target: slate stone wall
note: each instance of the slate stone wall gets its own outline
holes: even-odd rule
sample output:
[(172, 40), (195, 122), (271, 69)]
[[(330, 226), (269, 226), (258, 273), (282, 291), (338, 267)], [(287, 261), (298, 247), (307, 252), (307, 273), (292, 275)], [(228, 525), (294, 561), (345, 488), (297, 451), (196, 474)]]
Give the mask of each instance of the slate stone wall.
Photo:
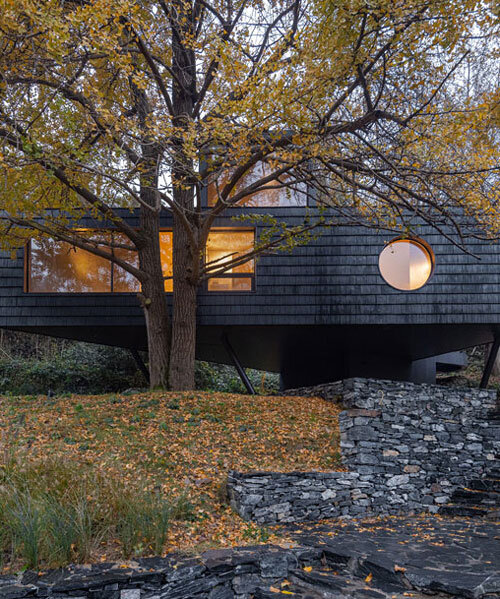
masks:
[(309, 565), (319, 565), (322, 552), (314, 547), (296, 547), (288, 549), (268, 545), (256, 547), (216, 550), (208, 551), (199, 557), (179, 559), (175, 557), (138, 559), (133, 565), (107, 564), (96, 564), (85, 566), (76, 566), (50, 571), (41, 575), (30, 570), (17, 576), (0, 576), (0, 599), (26, 599), (36, 597), (50, 597), (64, 599), (251, 599), (258, 589), (268, 590), (270, 586), (288, 577), (291, 571)]
[(288, 522), (340, 516), (350, 517), (427, 511), (436, 513), (441, 505), (447, 503), (454, 490), (471, 479), (484, 476), (500, 455), (500, 426), (488, 416), (496, 407), (496, 392), (479, 389), (463, 389), (430, 385), (356, 378), (308, 389), (293, 390), (290, 394), (303, 395), (318, 395), (328, 400), (341, 401), (345, 409), (340, 415), (341, 453), (347, 472), (321, 473), (317, 472), (295, 473), (230, 473), (228, 488), (232, 506), (245, 518), (261, 523)]

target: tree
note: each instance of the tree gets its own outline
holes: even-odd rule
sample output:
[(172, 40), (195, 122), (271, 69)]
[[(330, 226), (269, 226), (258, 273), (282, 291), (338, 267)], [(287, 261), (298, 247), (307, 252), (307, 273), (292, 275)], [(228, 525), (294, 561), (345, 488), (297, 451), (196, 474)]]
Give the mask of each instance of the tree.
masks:
[[(264, 213), (255, 219), (268, 225), (251, 251), (207, 264), (204, 259), (208, 235), (220, 215), (263, 191), (279, 190), (310, 196), (315, 204), (335, 207), (335, 213), (376, 226), (411, 228), (419, 217), (463, 246), (463, 213), (491, 235), (498, 234), (498, 129), (499, 115), (498, 23), (495, 4), (477, 0), (106, 0), (4, 0), (0, 21), (0, 161), (5, 183), (0, 202), (3, 210), (3, 248), (15, 247), (34, 235), (56, 238), (110, 260), (137, 279), (147, 327), (152, 385), (183, 389), (193, 388), (197, 290), (200, 282), (265, 253), (305, 243), (314, 228), (336, 223), (329, 209), (309, 210), (301, 226), (292, 228)], [(160, 215), (166, 209), (173, 217), (173, 307), (171, 321), (166, 306), (159, 243)], [(88, 211), (120, 232), (112, 238), (97, 239), (74, 225)], [(140, 227), (132, 228), (117, 212), (119, 206), (133, 208), (140, 213)], [(205, 206), (200, 199), (209, 187), (213, 205)], [(480, 69), (490, 69), (488, 77), (479, 77)]]

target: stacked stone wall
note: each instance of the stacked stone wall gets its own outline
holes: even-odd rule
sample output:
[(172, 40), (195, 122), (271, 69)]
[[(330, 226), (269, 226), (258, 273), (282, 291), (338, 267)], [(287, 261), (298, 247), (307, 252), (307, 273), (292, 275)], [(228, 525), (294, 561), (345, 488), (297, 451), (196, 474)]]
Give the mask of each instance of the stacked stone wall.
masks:
[(99, 564), (76, 566), (40, 573), (29, 571), (15, 575), (0, 576), (0, 599), (26, 599), (36, 597), (50, 597), (63, 599), (251, 599), (259, 589), (267, 589), (289, 576), (290, 572), (305, 565), (319, 565), (322, 552), (314, 547), (295, 547), (288, 550), (279, 547), (262, 545), (256, 547), (213, 550), (193, 558), (179, 558), (175, 557), (138, 559), (136, 563), (127, 564)]
[(468, 480), (486, 475), (500, 453), (500, 430), (498, 422), (489, 417), (496, 406), (496, 392), (479, 389), (462, 389), (439, 386), (367, 379), (350, 379), (314, 388), (295, 390), (290, 394), (318, 395), (327, 400), (340, 401), (345, 409), (339, 416), (342, 460), (347, 472), (322, 473), (318, 472), (292, 473), (229, 473), (228, 486), (232, 506), (244, 517), (261, 523), (288, 522), (340, 516), (346, 517), (428, 511), (436, 513), (440, 506), (447, 503), (453, 491)]

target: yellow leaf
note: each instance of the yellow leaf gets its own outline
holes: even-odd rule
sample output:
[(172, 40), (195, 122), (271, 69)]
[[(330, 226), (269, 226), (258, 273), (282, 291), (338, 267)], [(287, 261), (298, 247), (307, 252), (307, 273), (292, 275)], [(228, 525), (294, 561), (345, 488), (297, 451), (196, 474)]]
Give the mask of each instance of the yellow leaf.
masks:
[(373, 578), (373, 574), (371, 573), (370, 572), (366, 578), (365, 577), (365, 582), (369, 583), (371, 582)]
[(405, 572), (406, 570), (406, 568), (395, 564), (394, 569), (395, 572)]
[(307, 572), (311, 572), (312, 571), (312, 567), (311, 566), (307, 566), (302, 569)]

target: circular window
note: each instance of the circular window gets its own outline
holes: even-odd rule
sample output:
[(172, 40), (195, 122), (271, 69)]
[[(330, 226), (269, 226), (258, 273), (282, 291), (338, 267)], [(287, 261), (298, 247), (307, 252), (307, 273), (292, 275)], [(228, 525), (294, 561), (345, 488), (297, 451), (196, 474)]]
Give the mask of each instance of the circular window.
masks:
[(382, 251), (379, 257), (379, 269), (382, 277), (388, 284), (397, 289), (406, 291), (417, 290), (427, 283), (432, 274), (434, 266), (434, 256), (432, 250), (426, 243), (421, 240), (415, 239), (405, 239), (399, 238), (390, 242)]

